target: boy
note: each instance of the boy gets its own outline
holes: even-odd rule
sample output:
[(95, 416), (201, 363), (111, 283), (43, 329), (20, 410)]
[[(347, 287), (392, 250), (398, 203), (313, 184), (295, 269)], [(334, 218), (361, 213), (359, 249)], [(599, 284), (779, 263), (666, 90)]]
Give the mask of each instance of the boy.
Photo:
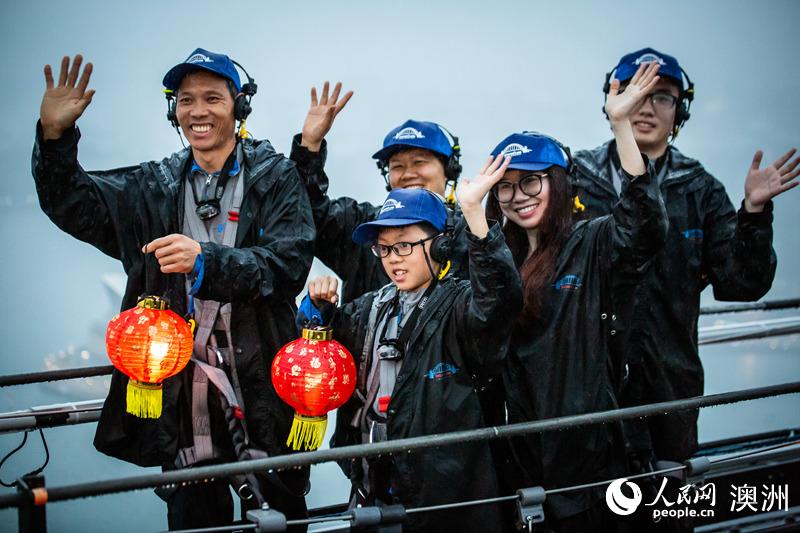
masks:
[[(334, 336), (353, 352), (359, 367), (356, 394), (339, 412), (334, 445), (365, 443), (484, 427), (484, 414), (477, 390), (499, 372), (507, 347), (511, 324), (521, 306), (521, 282), (499, 226), (488, 227), (481, 201), (505, 171), (509, 160), (489, 160), (475, 180), (464, 179), (457, 194), (468, 228), (470, 281), (441, 276), (446, 270), (446, 207), (439, 197), (425, 189), (393, 189), (375, 220), (357, 226), (352, 239), (359, 243), (373, 242), (371, 249), (379, 258), (392, 283), (350, 302), (333, 314)], [(488, 442), (478, 442), (351, 463), (349, 475), (353, 483), (353, 504), (400, 504), (411, 508), (497, 496), (497, 482)], [(483, 505), (450, 511), (409, 515), (405, 526), (412, 530), (499, 531), (501, 520), (498, 506)], [(309, 283), (309, 297), (317, 303), (336, 302), (336, 281), (328, 276)], [(332, 306), (323, 304), (323, 316), (330, 319)]]

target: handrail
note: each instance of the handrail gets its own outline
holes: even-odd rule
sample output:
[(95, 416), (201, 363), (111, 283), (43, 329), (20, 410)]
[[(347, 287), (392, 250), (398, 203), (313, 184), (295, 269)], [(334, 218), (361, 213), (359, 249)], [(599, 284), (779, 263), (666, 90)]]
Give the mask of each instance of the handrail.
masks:
[[(46, 500), (51, 502), (194, 482), (263, 470), (280, 470), (326, 462), (399, 453), (409, 453), (416, 450), (467, 442), (482, 441), (578, 427), (680, 411), (800, 392), (800, 381), (782, 384), (696, 397), (653, 404), (509, 425), (410, 438), (285, 455), (261, 459), (222, 464), (151, 474), (95, 481), (71, 485), (48, 487)], [(21, 506), (27, 499), (28, 495), (21, 492), (0, 496), (0, 509)]]

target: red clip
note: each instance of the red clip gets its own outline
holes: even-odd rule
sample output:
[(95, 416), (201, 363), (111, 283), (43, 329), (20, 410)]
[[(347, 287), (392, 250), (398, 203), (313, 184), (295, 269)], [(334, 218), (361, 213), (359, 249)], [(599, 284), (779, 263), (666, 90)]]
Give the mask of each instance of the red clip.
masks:
[(386, 413), (391, 397), (388, 395), (384, 396), (382, 396), (378, 398), (378, 409), (380, 413)]
[(236, 406), (235, 408), (234, 406), (234, 417), (240, 420), (244, 420), (244, 415), (243, 411), (240, 407)]
[(239, 213), (238, 211), (230, 210), (228, 213), (228, 217), (229, 221), (236, 222), (240, 221), (239, 220)]

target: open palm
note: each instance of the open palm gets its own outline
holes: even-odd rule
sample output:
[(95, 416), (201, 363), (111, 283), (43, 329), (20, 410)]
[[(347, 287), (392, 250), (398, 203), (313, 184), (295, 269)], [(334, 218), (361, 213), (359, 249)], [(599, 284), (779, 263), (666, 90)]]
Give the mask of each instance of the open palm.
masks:
[(44, 67), (46, 86), (40, 109), (40, 119), (46, 138), (58, 138), (62, 132), (73, 126), (77, 119), (82, 115), (86, 108), (90, 104), (95, 91), (87, 88), (92, 72), (92, 64), (88, 63), (84, 68), (79, 81), (78, 78), (82, 62), (82, 55), (76, 55), (70, 69), (68, 55), (62, 59), (58, 83), (54, 84), (53, 74), (49, 64)]
[(776, 196), (791, 189), (800, 184), (796, 179), (800, 173), (800, 169), (796, 169), (800, 163), (800, 156), (789, 162), (797, 149), (793, 148), (777, 160), (763, 169), (759, 168), (763, 157), (763, 152), (759, 150), (755, 154), (745, 181), (745, 206), (748, 211), (761, 211), (766, 203)]
[(611, 83), (605, 106), (606, 113), (611, 121), (618, 121), (626, 119), (632, 115), (644, 99), (654, 88), (659, 79), (657, 73), (660, 66), (657, 62), (642, 63), (624, 90), (620, 93), (620, 80), (614, 79)]
[(322, 94), (318, 101), (316, 87), (311, 88), (311, 104), (302, 129), (302, 140), (303, 144), (310, 147), (313, 151), (317, 151), (322, 141), (332, 126), (336, 116), (345, 106), (354, 93), (349, 90), (339, 101), (339, 96), (342, 86), (341, 82), (337, 82), (332, 93), (329, 98), (329, 82), (325, 81)]
[(494, 158), (490, 156), (475, 178), (471, 179), (466, 177), (462, 177), (456, 191), (456, 195), (459, 203), (463, 209), (480, 205), (493, 186), (502, 178), (512, 158), (499, 155)]

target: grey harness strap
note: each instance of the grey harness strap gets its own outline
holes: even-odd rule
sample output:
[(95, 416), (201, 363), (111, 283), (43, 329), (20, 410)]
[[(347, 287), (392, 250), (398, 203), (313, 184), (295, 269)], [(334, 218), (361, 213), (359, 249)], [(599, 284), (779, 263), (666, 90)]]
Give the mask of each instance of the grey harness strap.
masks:
[[(231, 332), (231, 305), (208, 300), (194, 298), (197, 326), (193, 351), (192, 412), (193, 445), (179, 450), (175, 465), (182, 468), (220, 456), (220, 450), (212, 444), (208, 406), (208, 385), (210, 381), (224, 397), (228, 405), (233, 408), (243, 409), (242, 397), (236, 373), (235, 353)], [(221, 201), (220, 214), (209, 221), (205, 222), (199, 218), (193, 208), (194, 200), (190, 182), (185, 188), (185, 201), (184, 234), (201, 242), (214, 242), (222, 246), (234, 247), (238, 224), (236, 220), (225, 220), (231, 210), (238, 210), (241, 205), (244, 189), (243, 172), (232, 177)], [(214, 331), (225, 331), (227, 348), (220, 348)], [(221, 367), (227, 364), (233, 377), (233, 385)], [(249, 442), (243, 420), (245, 440)]]

